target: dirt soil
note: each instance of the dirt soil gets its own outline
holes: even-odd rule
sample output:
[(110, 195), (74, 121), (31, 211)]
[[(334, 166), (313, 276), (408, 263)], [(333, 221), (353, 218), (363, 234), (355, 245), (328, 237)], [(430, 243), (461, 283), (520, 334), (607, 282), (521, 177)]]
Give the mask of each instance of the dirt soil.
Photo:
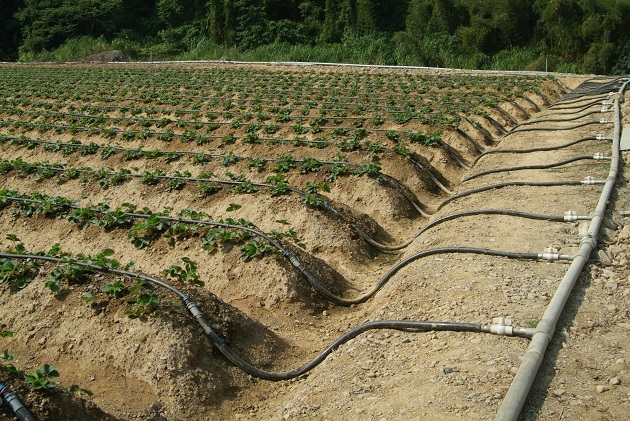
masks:
[[(109, 274), (91, 274), (90, 281), (67, 285), (56, 295), (45, 289), (44, 280), (56, 267), (48, 262), (23, 290), (0, 284), (0, 331), (14, 331), (13, 337), (0, 338), (1, 346), (16, 357), (11, 363), (28, 374), (49, 363), (59, 371), (58, 386), (87, 388), (94, 394), (31, 391), (18, 378), (3, 371), (2, 378), (39, 419), (114, 420), (261, 420), (311, 419), (332, 420), (409, 420), (493, 419), (528, 347), (528, 339), (462, 332), (368, 331), (343, 344), (309, 373), (292, 380), (276, 382), (257, 379), (235, 367), (216, 350), (174, 295), (157, 290), (161, 303), (156, 311), (134, 318), (127, 316), (125, 299), (102, 295), (102, 287), (120, 278)], [(570, 263), (520, 260), (471, 254), (439, 254), (417, 260), (400, 270), (367, 303), (339, 307), (322, 298), (288, 261), (269, 255), (244, 264), (238, 246), (219, 248), (208, 254), (193, 237), (172, 244), (160, 237), (147, 248), (137, 250), (128, 238), (128, 230), (107, 230), (94, 225), (81, 228), (66, 219), (11, 214), (11, 207), (0, 211), (1, 251), (16, 246), (6, 235), (14, 233), (29, 251), (45, 251), (58, 242), (68, 254), (94, 254), (111, 247), (122, 264), (135, 260), (135, 271), (163, 279), (162, 270), (181, 263), (184, 256), (198, 263), (203, 287), (172, 281), (195, 301), (213, 328), (239, 356), (268, 371), (289, 371), (311, 360), (345, 332), (363, 323), (378, 320), (421, 320), (490, 324), (494, 317), (509, 317), (515, 326), (535, 327)], [(288, 246), (325, 285), (347, 299), (363, 294), (396, 263), (425, 249), (456, 246), (536, 253), (553, 246), (565, 255), (577, 252), (585, 222), (551, 222), (506, 216), (480, 215), (454, 219), (430, 229), (396, 254), (380, 252), (365, 242), (347, 222), (324, 211), (305, 206), (295, 196), (236, 195), (226, 190), (208, 198), (189, 185), (173, 191), (132, 180), (103, 190), (78, 178), (62, 181), (9, 172), (0, 176), (0, 189), (63, 196), (89, 207), (105, 201), (113, 208), (127, 202), (156, 211), (172, 207), (172, 214), (187, 208), (202, 210), (215, 218), (249, 219), (264, 231), (294, 229), (305, 250), (290, 242)], [(627, 151), (609, 208), (612, 224), (601, 232), (600, 247), (612, 261), (591, 260), (578, 280), (521, 415), (522, 420), (622, 420), (630, 418), (630, 220), (617, 212), (630, 209), (626, 164), (630, 163)], [(399, 156), (385, 151), (380, 158), (384, 173), (408, 188), (415, 204), (433, 216), (422, 218), (401, 192), (366, 176), (339, 177), (324, 196), (346, 216), (351, 215), (379, 242), (392, 245), (406, 241), (431, 221), (465, 210), (506, 209), (561, 217), (568, 209), (587, 216), (596, 206), (602, 186), (506, 187), (464, 197), (437, 208), (449, 196)], [(610, 141), (589, 140), (558, 151), (523, 154), (491, 154), (480, 158), (474, 143), (449, 128), (442, 138), (471, 169), (465, 169), (443, 148), (413, 149), (454, 193), (501, 182), (606, 179), (609, 166), (605, 161), (583, 160), (555, 168), (492, 173), (461, 182), (464, 177), (491, 169), (559, 162), (579, 155), (610, 154)], [(470, 118), (498, 141), (495, 145), (469, 122), (459, 126), (483, 149), (523, 149), (558, 145), (597, 134), (612, 136), (612, 124), (592, 124), (570, 130), (516, 132), (504, 137), (498, 128), (477, 115)], [(509, 130), (516, 128), (505, 114), (518, 121), (560, 117), (549, 105), (579, 86), (586, 78), (558, 76), (556, 81), (500, 107), (505, 111), (489, 110), (489, 116)], [(136, 171), (197, 171), (186, 158), (168, 164), (161, 160), (124, 161), (118, 156), (106, 159), (76, 154), (69, 158), (39, 148), (25, 149), (3, 142), (0, 157), (105, 168), (135, 167)], [(328, 149), (309, 149), (307, 154), (292, 145), (236, 145), (227, 149), (243, 155), (276, 157), (285, 152), (333, 160)], [(323, 176), (293, 172), (287, 177), (290, 185), (303, 186), (306, 181), (323, 182)], [(520, 127), (561, 127), (601, 118), (599, 114), (568, 122), (545, 122)], [(263, 183), (267, 174), (242, 164), (236, 172)], [(154, 149), (165, 145), (134, 140), (125, 145)], [(630, 124), (630, 94), (621, 108), (625, 124)], [(224, 177), (226, 169), (211, 163), (207, 170)], [(362, 162), (365, 152), (349, 152), (349, 160)], [(13, 419), (4, 405), (0, 419)], [(583, 105), (602, 95), (583, 97)], [(95, 294), (99, 298), (86, 302), (86, 293)], [(67, 142), (69, 134), (54, 137)], [(243, 207), (227, 212), (233, 203)], [(355, 69), (327, 70), (352, 73)], [(35, 130), (24, 135), (39, 137)], [(304, 71), (288, 67), (285, 72)]]

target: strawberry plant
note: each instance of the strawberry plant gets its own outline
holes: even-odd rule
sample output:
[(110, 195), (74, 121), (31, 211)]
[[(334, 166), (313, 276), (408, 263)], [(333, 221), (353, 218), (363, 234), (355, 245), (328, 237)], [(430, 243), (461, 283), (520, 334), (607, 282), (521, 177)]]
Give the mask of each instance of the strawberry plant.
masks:
[(183, 268), (177, 265), (171, 265), (169, 268), (162, 271), (162, 275), (184, 282), (193, 284), (199, 286), (203, 286), (204, 282), (200, 280), (200, 276), (197, 269), (198, 269), (197, 263), (193, 261), (187, 257), (182, 257), (181, 259), (185, 264)]

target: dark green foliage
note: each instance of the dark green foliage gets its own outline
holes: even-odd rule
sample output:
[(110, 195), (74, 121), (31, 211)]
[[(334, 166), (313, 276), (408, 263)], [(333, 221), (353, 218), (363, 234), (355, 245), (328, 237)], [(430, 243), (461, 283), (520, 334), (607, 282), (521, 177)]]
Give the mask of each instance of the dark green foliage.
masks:
[[(141, 0), (40, 0), (36, 1), (6, 0), (0, 3), (0, 60), (15, 59), (19, 55), (22, 60), (68, 60), (109, 49), (120, 49), (131, 59), (207, 59), (228, 58), (250, 60), (326, 61), (375, 64), (443, 66), (469, 68), (544, 69), (545, 62), (553, 70), (577, 70), (600, 73), (622, 73), (628, 69), (628, 46), (630, 42), (630, 0), (312, 0), (159, 0), (148, 2)], [(165, 131), (162, 140), (171, 141), (172, 132)]]

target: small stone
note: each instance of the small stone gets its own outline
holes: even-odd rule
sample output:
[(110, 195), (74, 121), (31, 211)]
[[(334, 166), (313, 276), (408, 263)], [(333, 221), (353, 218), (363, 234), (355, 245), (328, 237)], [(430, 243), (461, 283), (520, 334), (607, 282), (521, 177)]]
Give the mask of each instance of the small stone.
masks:
[(28, 312), (30, 313), (34, 313), (36, 308), (35, 303), (30, 303), (28, 307)]
[(603, 393), (609, 390), (609, 388), (607, 386), (603, 385), (599, 385), (597, 386), (596, 387), (596, 391), (599, 393)]
[(39, 345), (43, 345), (45, 344), (47, 339), (46, 337), (42, 337), (38, 342)]
[(89, 375), (89, 380), (91, 381), (95, 381), (95, 377), (96, 376), (92, 375), (90, 377)]
[(552, 391), (552, 393), (553, 395), (559, 397), (563, 396), (566, 392), (566, 390), (562, 389), (556, 389)]
[(329, 312), (326, 310), (325, 309), (322, 313), (323, 316), (329, 316)]
[(609, 384), (614, 385), (620, 385), (621, 383), (621, 379), (618, 377), (614, 377), (609, 380)]
[(607, 288), (611, 290), (615, 290), (618, 288), (618, 284), (617, 282), (613, 280), (610, 280), (605, 283), (606, 288)]

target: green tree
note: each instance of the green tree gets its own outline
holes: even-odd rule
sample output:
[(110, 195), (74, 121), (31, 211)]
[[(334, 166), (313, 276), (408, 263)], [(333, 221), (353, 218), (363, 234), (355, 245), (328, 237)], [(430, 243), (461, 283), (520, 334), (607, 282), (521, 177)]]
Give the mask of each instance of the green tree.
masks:
[(21, 40), (20, 33), (20, 25), (14, 14), (24, 5), (23, 0), (3, 0), (0, 4), (0, 61), (12, 61), (16, 59), (19, 45)]
[(67, 0), (26, 0), (24, 6), (16, 15), (21, 25), (24, 41), (22, 47), (27, 52), (39, 52), (45, 49), (51, 49), (58, 46), (68, 39), (82, 35), (96, 37), (100, 35), (110, 36), (119, 29), (122, 22), (123, 0), (83, 0), (79, 1)]

